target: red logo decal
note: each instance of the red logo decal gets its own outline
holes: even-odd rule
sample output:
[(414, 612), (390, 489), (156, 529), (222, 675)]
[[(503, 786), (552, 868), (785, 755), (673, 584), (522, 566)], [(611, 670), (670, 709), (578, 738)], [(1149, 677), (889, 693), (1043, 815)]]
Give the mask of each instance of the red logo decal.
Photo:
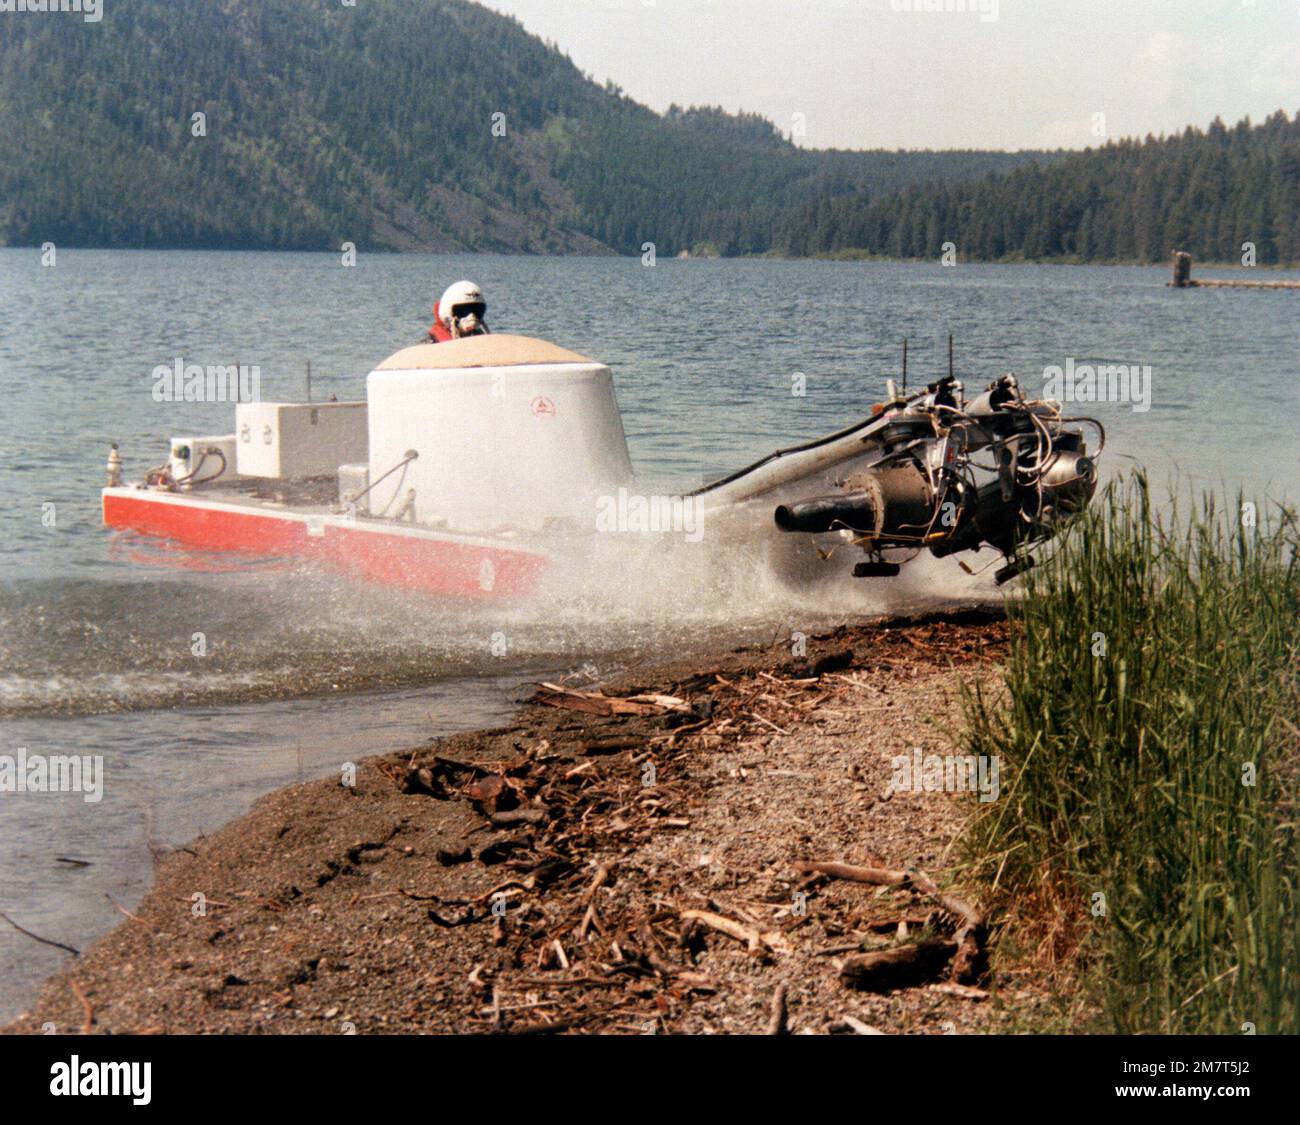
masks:
[(552, 399), (546, 396), (538, 396), (530, 403), (530, 408), (533, 415), (540, 418), (547, 417), (554, 417), (557, 413), (555, 404)]

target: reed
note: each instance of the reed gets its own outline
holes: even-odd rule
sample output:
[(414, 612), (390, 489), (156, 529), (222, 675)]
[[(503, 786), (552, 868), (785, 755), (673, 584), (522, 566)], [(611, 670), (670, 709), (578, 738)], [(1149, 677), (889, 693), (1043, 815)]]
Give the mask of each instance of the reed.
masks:
[(1300, 913), (1297, 901), (1297, 760), (1300, 756), (1297, 527), (1293, 512), (1260, 508), (1256, 527), (1239, 496), (1236, 510), (1220, 510), (1211, 496), (1157, 506), (1145, 476), (1138, 472), (1109, 485), (1057, 544), (1053, 557), (1027, 576), (1024, 596), (1010, 604), (1014, 638), (1000, 691), (967, 691), (968, 752), (1001, 756), (1001, 798), (978, 813), (966, 837), (967, 859), (1048, 958), (1069, 958), (1101, 1028), (1123, 1033), (1300, 1032)]

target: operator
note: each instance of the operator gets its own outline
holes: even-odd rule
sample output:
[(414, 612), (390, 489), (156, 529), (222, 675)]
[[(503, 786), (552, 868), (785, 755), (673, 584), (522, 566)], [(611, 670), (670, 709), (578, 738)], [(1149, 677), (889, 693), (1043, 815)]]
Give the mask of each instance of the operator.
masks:
[(489, 330), (485, 320), (486, 300), (479, 286), (469, 281), (459, 281), (448, 288), (433, 307), (434, 323), (428, 331), (428, 341), (438, 343), (469, 336), (488, 334)]

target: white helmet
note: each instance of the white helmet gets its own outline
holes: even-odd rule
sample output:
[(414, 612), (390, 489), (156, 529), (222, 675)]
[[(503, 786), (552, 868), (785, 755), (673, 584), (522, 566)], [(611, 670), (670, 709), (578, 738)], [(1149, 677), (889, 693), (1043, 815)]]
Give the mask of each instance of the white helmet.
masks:
[(458, 281), (445, 291), (438, 304), (439, 316), (443, 324), (454, 337), (458, 337), (488, 332), (485, 321), (486, 299), (479, 286), (469, 281)]

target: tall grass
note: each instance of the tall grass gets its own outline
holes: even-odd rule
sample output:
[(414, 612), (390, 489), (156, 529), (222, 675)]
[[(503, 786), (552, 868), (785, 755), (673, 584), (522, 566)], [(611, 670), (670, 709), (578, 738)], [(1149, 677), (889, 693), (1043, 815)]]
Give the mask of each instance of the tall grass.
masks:
[(1028, 576), (1024, 596), (1010, 605), (1014, 635), (1002, 692), (972, 692), (967, 698), (969, 753), (1001, 755), (1002, 796), (979, 815), (967, 838), (970, 859), (1028, 931), (1038, 933), (1044, 950), (1081, 965), (1083, 985), (1105, 1029), (1121, 1032), (1240, 1032), (1250, 1023), (1260, 1032), (1300, 1032), (1300, 922), (1297, 862), (1297, 766), (1300, 714), (1300, 587), (1293, 515), (1259, 511), (1257, 527), (1239, 510), (1218, 511), (1212, 498), (1200, 497), (1185, 516), (1173, 504), (1158, 512), (1143, 474), (1111, 484), (1059, 542), (1053, 557)]

